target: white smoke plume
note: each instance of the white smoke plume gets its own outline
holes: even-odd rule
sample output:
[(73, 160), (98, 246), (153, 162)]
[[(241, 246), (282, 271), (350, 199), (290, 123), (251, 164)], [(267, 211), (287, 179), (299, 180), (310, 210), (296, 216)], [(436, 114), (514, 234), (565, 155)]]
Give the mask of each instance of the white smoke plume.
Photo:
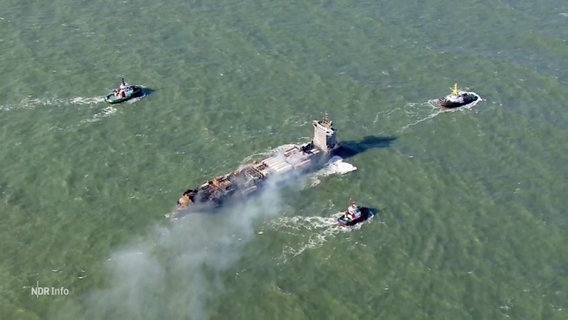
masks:
[(209, 309), (209, 302), (223, 292), (222, 273), (235, 265), (243, 254), (243, 246), (255, 236), (254, 225), (261, 217), (277, 214), (280, 210), (280, 194), (275, 180), (269, 180), (258, 196), (222, 209), (216, 213), (191, 213), (171, 225), (156, 227), (146, 240), (114, 253), (108, 261), (110, 276), (109, 286), (90, 295), (88, 305), (94, 309), (88, 311), (96, 318), (121, 319), (208, 319), (214, 311)]
[[(268, 179), (260, 193), (242, 202), (235, 201), (214, 213), (191, 213), (172, 223), (166, 222), (157, 225), (147, 236), (113, 253), (106, 263), (107, 280), (102, 288), (96, 289), (87, 294), (85, 308), (70, 307), (63, 310), (58, 318), (65, 319), (85, 318), (94, 319), (208, 319), (217, 314), (211, 302), (217, 299), (224, 292), (224, 278), (229, 270), (241, 259), (245, 251), (243, 247), (255, 237), (255, 226), (261, 224), (261, 220), (278, 214), (284, 211), (281, 199), (281, 193), (284, 185), (300, 188), (306, 187), (307, 181), (332, 174), (343, 174), (357, 169), (338, 157), (333, 157), (322, 169), (309, 175), (299, 175), (294, 174)], [(275, 149), (267, 153), (271, 154), (280, 149)]]

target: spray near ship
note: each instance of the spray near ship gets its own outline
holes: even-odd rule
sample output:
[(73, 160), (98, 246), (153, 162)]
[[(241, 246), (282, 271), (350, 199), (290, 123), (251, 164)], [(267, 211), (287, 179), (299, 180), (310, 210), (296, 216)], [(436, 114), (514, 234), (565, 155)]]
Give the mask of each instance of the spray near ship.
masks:
[(187, 189), (178, 200), (176, 211), (170, 216), (173, 220), (181, 217), (195, 208), (199, 210), (219, 207), (232, 198), (244, 198), (262, 189), (269, 179), (309, 171), (322, 166), (339, 148), (336, 136), (337, 131), (332, 122), (325, 113), (323, 119), (312, 121), (313, 131), (313, 137), (310, 142), (303, 144), (294, 144), (261, 160), (248, 163), (229, 173), (219, 176), (207, 181), (195, 188)]

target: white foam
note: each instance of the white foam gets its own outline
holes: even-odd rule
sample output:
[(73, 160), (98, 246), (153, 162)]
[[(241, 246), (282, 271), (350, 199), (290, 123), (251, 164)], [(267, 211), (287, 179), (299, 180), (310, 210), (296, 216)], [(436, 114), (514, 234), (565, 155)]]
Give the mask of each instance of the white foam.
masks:
[(253, 159), (270, 156), (275, 154), (282, 153), (287, 150), (295, 146), (297, 146), (297, 144), (286, 144), (280, 146), (257, 153), (256, 153), (245, 158), (243, 160), (240, 164), (246, 164), (250, 163)]
[(35, 108), (44, 106), (61, 105), (63, 100), (56, 98), (45, 98), (41, 99), (28, 97), (23, 99), (19, 102), (14, 104), (9, 104), (0, 106), (0, 110), (4, 111), (8, 111), (22, 109), (35, 109)]
[(104, 97), (75, 97), (70, 99), (69, 100), (68, 104), (79, 105), (86, 105), (97, 104), (103, 102), (104, 102)]
[(409, 128), (414, 126), (418, 124), (431, 119), (437, 116), (443, 112), (443, 110), (439, 109), (420, 119), (406, 125), (400, 128), (397, 132), (397, 133), (401, 133), (408, 129)]
[(125, 103), (132, 104), (137, 102), (141, 100), (145, 97), (145, 95), (141, 95), (143, 96), (134, 97), (124, 102)]
[(333, 156), (326, 164), (323, 168), (317, 171), (310, 176), (310, 186), (316, 186), (321, 182), (320, 178), (336, 174), (341, 175), (357, 170), (357, 168), (351, 164), (343, 161), (341, 157), (337, 156)]
[[(279, 260), (284, 263), (291, 259), (300, 255), (308, 250), (319, 248), (325, 244), (329, 239), (338, 234), (359, 230), (366, 222), (360, 223), (350, 227), (338, 226), (337, 219), (343, 212), (338, 212), (328, 217), (312, 216), (306, 216), (282, 217), (270, 222), (270, 227), (297, 237), (301, 237), (308, 238), (304, 241), (297, 241), (300, 243), (295, 246), (286, 245), (283, 250)], [(374, 218), (372, 217), (366, 221), (370, 221)]]
[(99, 112), (94, 115), (89, 119), (82, 120), (80, 123), (89, 123), (96, 122), (102, 120), (102, 119), (110, 116), (115, 113), (116, 113), (117, 109), (111, 106), (109, 106), (105, 108), (100, 112)]
[(26, 97), (19, 102), (14, 104), (0, 105), (0, 111), (8, 111), (22, 109), (34, 109), (40, 107), (56, 106), (83, 105), (91, 105), (100, 103), (104, 101), (104, 97), (84, 97), (62, 98), (55, 97), (45, 98), (38, 98)]
[(279, 229), (284, 228), (295, 230), (316, 230), (326, 228), (337, 225), (337, 219), (343, 212), (339, 212), (329, 217), (311, 216), (304, 216), (282, 217), (279, 218), (270, 222), (270, 225), (274, 227)]
[[(417, 125), (423, 122), (430, 120), (443, 113), (452, 112), (462, 112), (466, 110), (469, 110), (476, 106), (479, 102), (484, 101), (477, 93), (473, 92), (468, 92), (478, 97), (478, 99), (468, 104), (461, 107), (449, 109), (441, 109), (437, 104), (437, 100), (433, 99), (422, 103), (408, 103), (405, 112), (409, 117), (421, 116), (418, 119), (412, 122), (405, 125), (398, 130), (397, 133), (402, 133), (409, 128)], [(429, 114), (422, 116), (419, 110), (424, 107), (428, 107), (431, 109)]]

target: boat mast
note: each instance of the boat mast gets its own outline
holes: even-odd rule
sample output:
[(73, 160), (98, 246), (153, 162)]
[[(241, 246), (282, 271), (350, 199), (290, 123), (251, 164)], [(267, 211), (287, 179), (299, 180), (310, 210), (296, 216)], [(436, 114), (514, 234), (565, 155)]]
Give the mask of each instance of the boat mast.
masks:
[(457, 83), (455, 83), (454, 86), (452, 93), (452, 95), (457, 96), (458, 92), (457, 87)]

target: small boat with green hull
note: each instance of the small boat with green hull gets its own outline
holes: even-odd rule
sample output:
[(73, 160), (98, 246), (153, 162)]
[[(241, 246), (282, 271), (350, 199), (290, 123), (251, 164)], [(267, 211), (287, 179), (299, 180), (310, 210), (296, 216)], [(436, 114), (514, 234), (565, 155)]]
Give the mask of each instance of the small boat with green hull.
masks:
[(124, 78), (122, 78), (120, 85), (109, 94), (105, 96), (105, 100), (107, 103), (114, 104), (120, 103), (142, 95), (142, 86), (131, 85), (125, 82)]

